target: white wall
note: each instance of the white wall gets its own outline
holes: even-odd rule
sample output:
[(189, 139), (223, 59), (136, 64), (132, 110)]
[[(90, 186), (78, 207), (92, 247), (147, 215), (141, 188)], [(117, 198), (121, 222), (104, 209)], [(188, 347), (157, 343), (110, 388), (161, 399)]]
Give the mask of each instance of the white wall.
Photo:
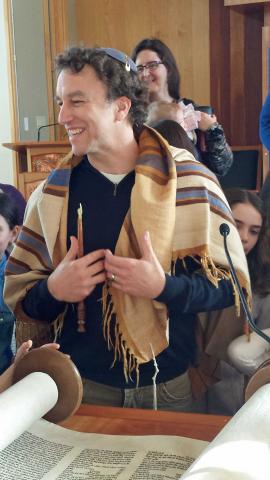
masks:
[[(19, 140), (37, 140), (38, 128), (49, 123), (48, 118), (48, 102), (45, 55), (44, 34), (43, 0), (9, 0), (12, 6), (14, 33), (14, 50), (16, 58), (16, 77), (18, 97), (18, 116)], [(41, 132), (41, 140), (49, 140), (49, 129), (43, 129)], [(28, 124), (25, 130), (25, 120)]]
[(2, 143), (12, 141), (11, 132), (11, 116), (9, 100), (9, 88), (7, 48), (7, 35), (4, 14), (4, 0), (0, 0), (0, 54), (1, 76), (0, 101), (1, 108), (0, 109), (0, 183), (8, 183), (13, 184), (13, 159), (12, 152), (2, 146)]

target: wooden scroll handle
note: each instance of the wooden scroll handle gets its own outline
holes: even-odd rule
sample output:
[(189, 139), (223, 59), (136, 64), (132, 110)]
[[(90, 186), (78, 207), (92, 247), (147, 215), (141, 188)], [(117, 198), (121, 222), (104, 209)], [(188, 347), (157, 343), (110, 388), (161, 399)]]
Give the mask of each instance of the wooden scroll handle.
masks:
[(58, 390), (58, 400), (56, 404), (43, 418), (53, 423), (57, 423), (64, 420), (70, 416), (77, 410), (81, 403), (83, 390), (82, 381), (79, 372), (74, 364), (68, 356), (56, 350), (53, 350), (47, 347), (32, 349), (17, 363), (14, 369), (13, 382), (14, 384), (26, 376), (33, 372), (42, 372), (47, 374), (53, 379), (57, 386)]

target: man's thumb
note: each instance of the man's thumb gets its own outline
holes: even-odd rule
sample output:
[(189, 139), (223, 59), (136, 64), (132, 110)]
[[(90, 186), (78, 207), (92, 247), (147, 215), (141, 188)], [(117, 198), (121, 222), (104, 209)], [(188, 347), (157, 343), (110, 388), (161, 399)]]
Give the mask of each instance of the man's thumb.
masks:
[(149, 231), (145, 231), (141, 239), (140, 246), (142, 257), (143, 258), (146, 260), (151, 260), (153, 256), (153, 250), (150, 236)]
[(70, 238), (71, 244), (69, 249), (65, 257), (65, 260), (71, 261), (76, 259), (78, 254), (78, 241), (76, 237), (72, 236)]

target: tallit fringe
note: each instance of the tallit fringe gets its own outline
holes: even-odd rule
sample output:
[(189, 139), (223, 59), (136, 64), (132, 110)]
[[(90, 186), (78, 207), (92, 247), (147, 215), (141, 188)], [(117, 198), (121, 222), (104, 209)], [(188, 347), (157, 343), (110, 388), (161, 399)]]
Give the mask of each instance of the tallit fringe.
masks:
[[(219, 281), (221, 279), (230, 279), (233, 287), (233, 292), (235, 301), (235, 305), (236, 313), (237, 317), (240, 317), (241, 311), (241, 307), (240, 296), (238, 292), (237, 287), (234, 281), (230, 272), (222, 268), (218, 269), (215, 266), (212, 260), (207, 256), (201, 258), (201, 262), (207, 277), (211, 282), (213, 277), (215, 286), (215, 281)], [(246, 336), (247, 341), (250, 341), (250, 328), (247, 320), (245, 320), (243, 328), (243, 332)], [(247, 293), (247, 301), (249, 309), (251, 310), (251, 297)], [(247, 287), (247, 285), (244, 286)]]
[(53, 329), (54, 337), (53, 342), (56, 342), (57, 337), (61, 335), (62, 330), (64, 322), (64, 318), (66, 314), (68, 306), (66, 305), (65, 309), (64, 310), (54, 321), (52, 325), (53, 325)]
[[(241, 313), (241, 305), (240, 298), (236, 285), (232, 278), (232, 282), (234, 293), (235, 303), (236, 313), (237, 317), (240, 317)], [(251, 330), (247, 320), (244, 321), (243, 329), (243, 333), (246, 337), (246, 339), (249, 343), (250, 339), (250, 336)], [(251, 311), (249, 297), (247, 299), (248, 306)]]
[[(189, 255), (194, 261), (201, 265), (204, 272), (209, 281), (216, 287), (218, 287), (218, 282), (222, 279), (231, 279), (231, 273), (226, 269), (221, 267), (217, 267), (210, 256), (205, 253), (201, 255), (199, 259), (193, 255)], [(172, 274), (175, 275), (176, 263), (178, 259), (182, 263), (186, 270), (187, 270), (186, 264), (183, 258), (177, 254), (173, 254), (172, 267)]]
[[(114, 359), (111, 367), (112, 369), (117, 359), (122, 360), (123, 364), (123, 370), (125, 379), (128, 384), (128, 380), (132, 380), (131, 375), (135, 370), (136, 382), (136, 388), (139, 384), (139, 364), (138, 360), (134, 354), (130, 350), (130, 348), (127, 348), (125, 340), (119, 330), (119, 323), (117, 319), (115, 308), (110, 294), (109, 289), (106, 283), (103, 288), (102, 294), (103, 316), (103, 335), (106, 341), (109, 350), (114, 350)], [(114, 344), (111, 335), (111, 329), (114, 321), (114, 335), (115, 339)]]
[(16, 306), (15, 312), (16, 320), (16, 347), (19, 348), (22, 343), (32, 338), (34, 348), (39, 347), (47, 343), (55, 342), (62, 329), (64, 321), (64, 317), (66, 313), (67, 307), (65, 308), (64, 312), (59, 315), (53, 323), (49, 324), (49, 323), (28, 317), (24, 312), (20, 302)]
[(218, 283), (220, 279), (225, 278), (224, 274), (225, 272), (221, 270), (223, 269), (218, 269), (215, 265), (211, 257), (205, 254), (205, 255), (201, 257), (201, 264), (208, 280), (216, 287), (218, 287)]
[[(240, 317), (241, 311), (240, 295), (239, 294), (235, 283), (230, 272), (227, 270), (221, 268), (217, 268), (214, 264), (212, 260), (209, 256), (206, 255), (201, 258), (201, 263), (208, 279), (217, 287), (220, 279), (230, 279), (233, 287), (233, 291), (235, 303), (236, 315), (238, 317)], [(248, 342), (250, 339), (250, 329), (249, 324), (245, 320), (243, 330)], [(251, 299), (249, 295), (247, 295), (247, 300), (249, 309), (251, 309)]]

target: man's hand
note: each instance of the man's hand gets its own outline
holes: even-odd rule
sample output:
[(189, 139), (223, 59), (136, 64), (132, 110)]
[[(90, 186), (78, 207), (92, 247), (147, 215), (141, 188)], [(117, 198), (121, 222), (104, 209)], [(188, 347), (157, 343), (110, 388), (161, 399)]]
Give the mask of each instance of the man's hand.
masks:
[(97, 284), (104, 282), (106, 279), (106, 274), (104, 271), (104, 262), (105, 250), (101, 249), (90, 253), (80, 258), (77, 258), (78, 252), (78, 242), (75, 237), (71, 237), (71, 246), (65, 257), (60, 263), (48, 279), (48, 289), (53, 297), (60, 301), (73, 302), (78, 302), (83, 300), (93, 291)]
[(105, 261), (105, 267), (108, 279), (113, 280), (113, 287), (126, 293), (133, 296), (150, 298), (152, 299), (158, 296), (162, 291), (165, 285), (165, 274), (153, 250), (150, 238), (149, 232), (145, 232), (141, 241), (141, 251), (142, 255), (141, 259), (125, 258), (113, 255), (109, 250), (106, 250)]

